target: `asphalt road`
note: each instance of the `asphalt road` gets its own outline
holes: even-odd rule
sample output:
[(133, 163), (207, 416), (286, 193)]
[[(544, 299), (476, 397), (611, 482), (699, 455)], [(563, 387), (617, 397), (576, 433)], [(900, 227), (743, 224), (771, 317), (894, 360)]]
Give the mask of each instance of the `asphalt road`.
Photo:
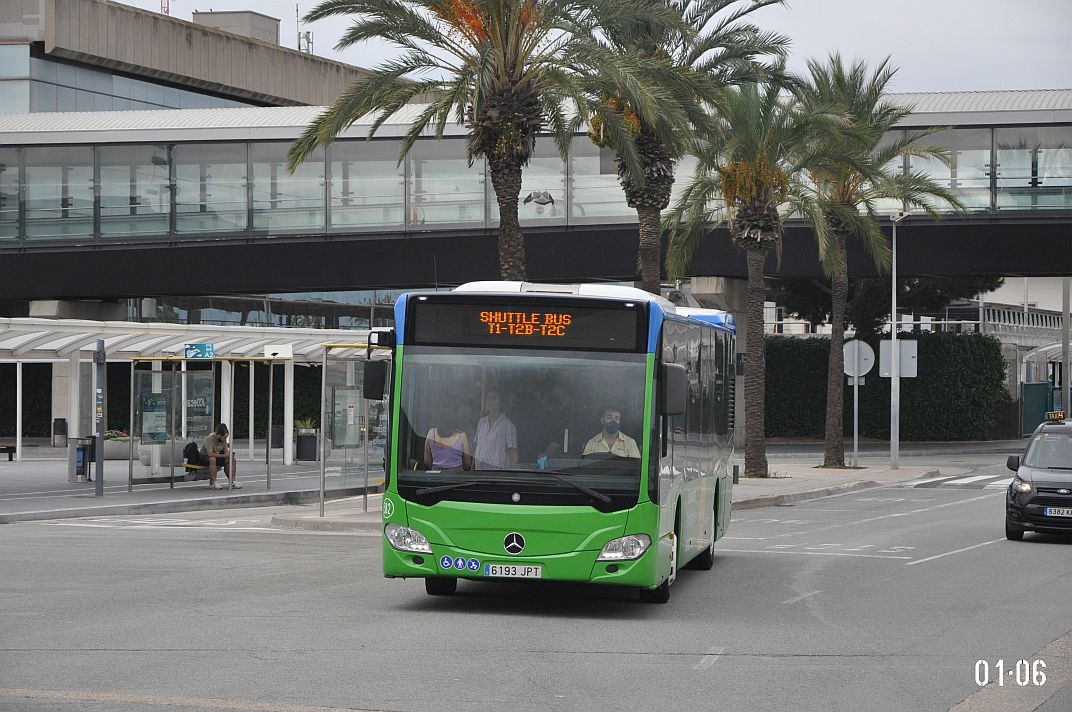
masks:
[[(867, 490), (795, 505), (737, 512), (711, 572), (682, 571), (666, 606), (639, 603), (632, 592), (557, 584), (461, 583), (454, 598), (427, 598), (420, 582), (382, 579), (379, 537), (270, 530), (271, 509), (12, 524), (0, 527), (0, 710), (256, 710), (296, 712), (318, 709), (449, 710), (950, 710), (1066, 710), (1072, 697), (1072, 540), (1029, 535), (1020, 544), (1003, 540), (1003, 492), (982, 485), (906, 486)], [(1045, 661), (1046, 684), (1019, 686), (1010, 672), (1020, 659)], [(1002, 660), (1007, 679), (982, 688), (974, 681), (979, 661), (986, 661), (992, 678)], [(993, 465), (971, 471), (996, 477), (1005, 471)]]

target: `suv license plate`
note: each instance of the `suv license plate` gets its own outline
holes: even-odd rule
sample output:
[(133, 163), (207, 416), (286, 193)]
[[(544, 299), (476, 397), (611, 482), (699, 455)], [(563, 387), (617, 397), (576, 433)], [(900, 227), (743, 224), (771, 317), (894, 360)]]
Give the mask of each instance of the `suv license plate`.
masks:
[(524, 565), (485, 564), (484, 571), (484, 575), (490, 577), (525, 578), (542, 578), (542, 566)]
[(1044, 510), (1044, 515), (1054, 517), (1072, 517), (1072, 508), (1050, 507), (1046, 507)]

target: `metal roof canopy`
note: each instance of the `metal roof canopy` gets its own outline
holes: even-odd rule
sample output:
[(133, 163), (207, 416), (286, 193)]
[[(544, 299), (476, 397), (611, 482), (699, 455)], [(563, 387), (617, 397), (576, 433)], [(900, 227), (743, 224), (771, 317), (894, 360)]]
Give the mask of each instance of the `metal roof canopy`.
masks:
[(184, 345), (188, 343), (210, 343), (215, 346), (216, 360), (259, 360), (264, 358), (264, 346), (288, 344), (293, 348), (293, 361), (301, 363), (320, 363), (327, 343), (352, 343), (356, 352), (360, 346), (356, 343), (367, 340), (368, 330), (317, 329), (307, 328), (228, 326), (32, 318), (0, 318), (0, 362), (53, 361), (68, 361), (77, 351), (79, 358), (90, 359), (97, 339), (103, 339), (109, 362), (155, 358), (182, 359)]

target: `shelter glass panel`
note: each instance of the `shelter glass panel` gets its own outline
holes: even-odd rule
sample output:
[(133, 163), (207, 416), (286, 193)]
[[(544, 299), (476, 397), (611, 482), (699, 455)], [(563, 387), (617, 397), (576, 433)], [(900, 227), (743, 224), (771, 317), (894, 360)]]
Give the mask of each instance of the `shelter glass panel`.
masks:
[(466, 158), (466, 140), (453, 138), (441, 140), (419, 140), (407, 156), (410, 203), (407, 219), (410, 229), (422, 230), (432, 226), (483, 226), (485, 221), (485, 165), (483, 160), (476, 160), (471, 167)]
[(329, 491), (366, 486), (366, 477), (370, 487), (376, 487), (384, 482), (383, 466), (385, 445), (387, 440), (387, 406), (385, 401), (369, 401), (364, 399), (361, 387), (364, 360), (355, 358), (332, 358), (328, 360), (326, 378), (327, 391), (323, 394), (321, 422), (327, 423), (325, 449), (325, 489)]
[(611, 149), (598, 147), (586, 136), (574, 137), (571, 145), (569, 187), (570, 224), (624, 223), (636, 221), (636, 211), (627, 205), (618, 178), (615, 154)]
[(0, 239), (14, 238), (18, 237), (18, 223), (19, 201), (18, 188), (19, 184), (18, 151), (14, 148), (0, 148)]
[(404, 168), (397, 162), (401, 143), (395, 140), (370, 141), (362, 140), (337, 141), (331, 147), (331, 227), (336, 230), (401, 229), (404, 223), (405, 191)]
[[(944, 147), (950, 151), (951, 164), (947, 166), (937, 159), (910, 157), (910, 170), (924, 173), (943, 187), (949, 190), (970, 210), (986, 210), (990, 208), (991, 129), (955, 129), (931, 135), (921, 140), (920, 144)], [(935, 206), (941, 208), (949, 208), (945, 201), (932, 201)]]
[(32, 147), (24, 149), (25, 172), (26, 238), (65, 238), (88, 237), (93, 235), (94, 183), (93, 148), (86, 146), (59, 146), (55, 147)]
[(100, 148), (100, 172), (101, 236), (120, 236), (141, 234), (164, 235), (168, 232), (170, 207), (170, 164), (166, 145), (139, 145), (133, 146), (105, 145)]
[(176, 178), (175, 208), (176, 212), (176, 231), (181, 233), (224, 232), (247, 229), (247, 148), (245, 143), (197, 144), (178, 144), (173, 150)]
[[(519, 221), (522, 226), (565, 225), (567, 212), (566, 166), (552, 137), (537, 137), (534, 155), (523, 171), (519, 205)], [(494, 190), (489, 188), (488, 195), (489, 226), (499, 225), (499, 209)]]
[(323, 230), (325, 223), (325, 166), (323, 148), (318, 148), (292, 174), (287, 171), (287, 152), (291, 146), (291, 142), (265, 142), (249, 144), (253, 174), (252, 189), (253, 229), (271, 233), (316, 230)]
[(1072, 126), (1056, 127), (1031, 127), (997, 128), (995, 137), (997, 164), (997, 209), (1011, 210), (1066, 209), (1072, 207)]

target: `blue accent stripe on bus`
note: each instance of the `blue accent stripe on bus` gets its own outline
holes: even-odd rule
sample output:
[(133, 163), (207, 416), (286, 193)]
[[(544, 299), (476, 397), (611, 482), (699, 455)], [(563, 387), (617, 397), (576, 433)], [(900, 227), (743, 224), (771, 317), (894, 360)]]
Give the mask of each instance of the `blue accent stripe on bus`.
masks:
[(661, 330), (661, 326), (664, 319), (664, 313), (662, 307), (657, 303), (653, 301), (649, 303), (649, 323), (647, 353), (654, 353), (657, 351)]
[(404, 293), (397, 298), (394, 308), (395, 341), (397, 345), (402, 345), (404, 341), (405, 310), (409, 295)]

